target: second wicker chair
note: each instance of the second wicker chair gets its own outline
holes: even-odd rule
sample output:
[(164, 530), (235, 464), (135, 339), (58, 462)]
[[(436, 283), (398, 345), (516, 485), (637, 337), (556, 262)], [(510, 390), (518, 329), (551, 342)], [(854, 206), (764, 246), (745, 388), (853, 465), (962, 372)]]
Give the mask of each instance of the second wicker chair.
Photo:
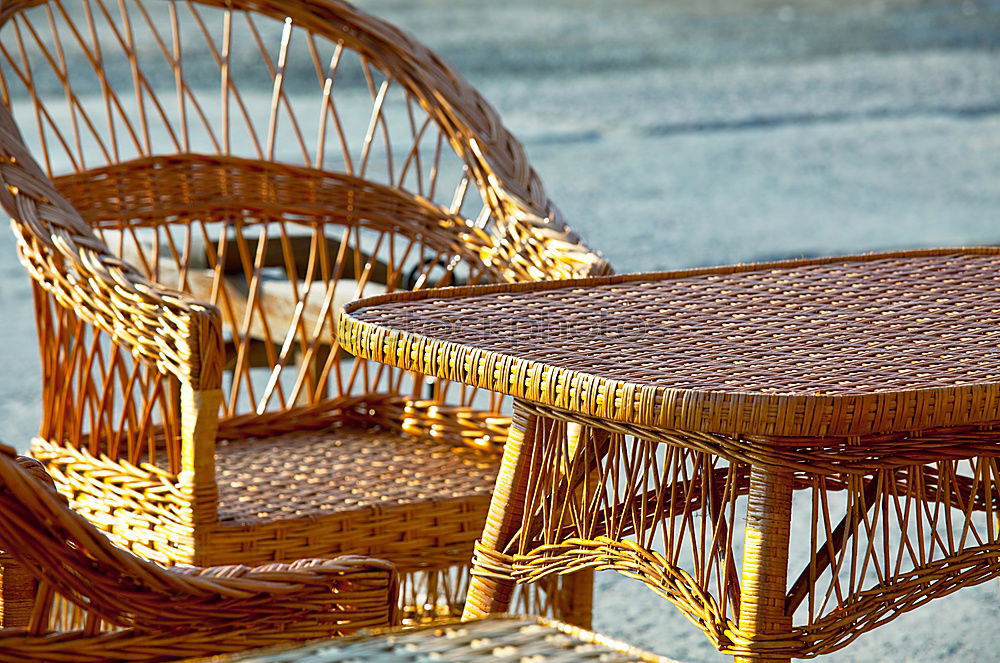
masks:
[[(32, 133), (27, 144), (5, 112), (0, 127), (0, 201), (13, 218), (21, 259), (33, 278), (43, 374), (43, 421), (33, 447), (78, 511), (138, 555), (164, 563), (261, 563), (348, 552), (390, 558), (404, 572), (402, 599), (410, 618), (460, 613), (470, 550), (482, 527), (507, 425), (498, 397), (399, 372), (351, 357), (333, 341), (339, 307), (352, 298), (397, 289), (500, 280), (546, 279), (604, 273), (610, 268), (563, 224), (519, 146), (480, 95), (425, 47), (387, 24), (337, 0), (156, 2), (83, 0), (79, 5), (12, 0), (0, 8), (4, 102)], [(584, 574), (545, 596), (531, 595), (514, 609), (553, 615), (586, 626), (591, 588)]]
[(103, 535), (65, 505), (64, 500), (46, 483), (44, 470), (32, 459), (15, 459), (13, 450), (0, 444), (0, 546), (4, 551), (0, 613), (5, 628), (0, 628), (0, 663), (71, 661), (78, 663), (124, 661), (162, 661), (240, 651), (253, 647), (314, 639), (395, 623), (396, 572), (390, 563), (362, 558), (314, 559), (256, 567), (235, 566), (165, 570), (113, 546)]

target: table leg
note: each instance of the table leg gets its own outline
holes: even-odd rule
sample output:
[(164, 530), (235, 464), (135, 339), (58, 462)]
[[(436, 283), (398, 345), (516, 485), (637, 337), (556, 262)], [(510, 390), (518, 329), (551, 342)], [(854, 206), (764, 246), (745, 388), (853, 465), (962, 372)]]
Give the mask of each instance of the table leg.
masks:
[(467, 620), (485, 617), (493, 613), (507, 611), (515, 581), (489, 570), (489, 562), (482, 557), (494, 552), (503, 552), (510, 541), (521, 525), (533, 454), (532, 449), (535, 442), (537, 417), (526, 413), (515, 400), (512, 423), (504, 449), (503, 458), (489, 509), (484, 531), (477, 546), (463, 619)]
[[(791, 472), (753, 466), (751, 470), (747, 512), (739, 621), (739, 631), (752, 642), (766, 640), (757, 636), (779, 635), (791, 631), (791, 617), (785, 611), (791, 509), (793, 484)], [(787, 656), (765, 656), (736, 656), (736, 663), (786, 662), (791, 659)]]

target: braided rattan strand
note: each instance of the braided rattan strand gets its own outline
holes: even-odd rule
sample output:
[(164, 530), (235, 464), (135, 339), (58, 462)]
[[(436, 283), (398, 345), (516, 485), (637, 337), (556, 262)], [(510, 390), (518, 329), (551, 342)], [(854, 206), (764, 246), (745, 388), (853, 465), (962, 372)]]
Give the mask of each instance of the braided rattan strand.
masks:
[[(258, 646), (350, 632), (362, 627), (392, 624), (395, 620), (396, 574), (392, 564), (371, 558), (306, 559), (290, 564), (272, 564), (253, 568), (237, 565), (168, 571), (114, 547), (103, 535), (68, 507), (50, 487), (17, 465), (11, 448), (1, 447), (0, 456), (0, 546), (21, 563), (40, 584), (37, 601), (27, 627), (0, 631), (0, 661), (156, 661), (240, 650)], [(48, 628), (52, 600), (61, 594), (89, 617), (83, 631), (53, 631)]]
[(375, 360), (506, 393), (522, 399), (623, 423), (657, 428), (745, 435), (826, 437), (896, 432), (995, 421), (1000, 392), (991, 333), (997, 325), (1000, 249), (953, 249), (848, 257), (560, 282), (456, 288), (445, 293), (396, 293), (350, 303), (341, 317), (341, 339), (351, 351)]
[[(464, 218), (425, 199), (408, 195), (404, 191), (354, 176), (279, 163), (213, 155), (181, 154), (168, 157), (151, 157), (57, 177), (55, 183), (59, 192), (81, 210), (87, 223), (94, 228), (148, 227), (176, 222), (176, 218), (220, 206), (220, 201), (235, 197), (243, 210), (265, 219), (294, 216), (298, 224), (318, 226), (333, 219), (350, 220), (368, 228), (405, 229), (408, 234), (424, 236), (455, 254), (470, 258), (488, 257), (493, 249), (492, 239), (481, 229), (467, 226)], [(131, 195), (121, 196), (123, 181), (130, 183)]]

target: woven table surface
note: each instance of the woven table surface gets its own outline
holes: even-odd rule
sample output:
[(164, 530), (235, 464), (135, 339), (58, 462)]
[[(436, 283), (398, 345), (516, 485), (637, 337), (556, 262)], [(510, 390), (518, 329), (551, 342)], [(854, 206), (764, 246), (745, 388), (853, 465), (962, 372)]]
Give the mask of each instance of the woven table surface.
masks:
[(630, 424), (716, 433), (822, 437), (884, 433), (989, 422), (1000, 419), (1000, 249), (943, 249), (564, 281), (429, 290), (385, 295), (349, 303), (340, 319), (340, 337), (347, 350), (374, 360), (508, 394), (545, 405)]
[(452, 623), (415, 628), (376, 631), (295, 648), (288, 648), (210, 659), (214, 661), (227, 661), (245, 663), (419, 663), (431, 661), (513, 663), (678, 663), (674, 660), (655, 655), (591, 632), (552, 620), (530, 617), (495, 616), (488, 619), (463, 623)]

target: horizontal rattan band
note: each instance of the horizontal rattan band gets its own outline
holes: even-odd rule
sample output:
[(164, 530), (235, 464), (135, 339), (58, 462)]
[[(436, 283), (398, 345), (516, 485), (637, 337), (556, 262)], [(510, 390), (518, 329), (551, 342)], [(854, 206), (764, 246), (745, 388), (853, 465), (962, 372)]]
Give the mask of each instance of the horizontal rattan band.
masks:
[(1000, 455), (1000, 433), (992, 426), (983, 425), (924, 430), (917, 434), (899, 433), (892, 435), (811, 438), (777, 438), (733, 436), (695, 431), (675, 430), (621, 423), (574, 413), (549, 406), (523, 403), (525, 410), (539, 416), (601, 429), (646, 440), (712, 454), (732, 462), (827, 475), (856, 474), (864, 475), (882, 469), (936, 462), (946, 458), (957, 459)]

